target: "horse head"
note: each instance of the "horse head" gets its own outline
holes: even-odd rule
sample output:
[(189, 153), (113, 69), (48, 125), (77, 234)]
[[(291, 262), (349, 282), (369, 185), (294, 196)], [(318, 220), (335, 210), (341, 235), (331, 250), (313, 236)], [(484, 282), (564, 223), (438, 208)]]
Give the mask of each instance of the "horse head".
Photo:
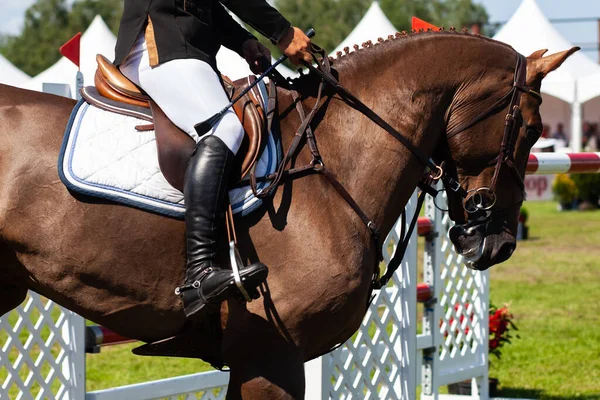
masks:
[[(447, 124), (445, 169), (455, 175), (467, 194), (461, 195), (447, 184), (449, 216), (456, 224), (448, 233), (458, 253), (462, 255), (467, 266), (473, 269), (483, 270), (509, 259), (516, 247), (516, 235), (520, 210), (525, 197), (524, 176), (530, 150), (542, 133), (542, 120), (539, 111), (542, 98), (539, 94), (542, 80), (548, 73), (556, 69), (572, 54), (580, 48), (574, 48), (544, 57), (545, 50), (536, 51), (527, 58), (517, 54), (516, 67), (506, 73), (505, 78), (494, 82), (483, 78), (477, 82), (469, 82), (460, 87), (447, 116)], [(473, 107), (476, 103), (484, 107)]]

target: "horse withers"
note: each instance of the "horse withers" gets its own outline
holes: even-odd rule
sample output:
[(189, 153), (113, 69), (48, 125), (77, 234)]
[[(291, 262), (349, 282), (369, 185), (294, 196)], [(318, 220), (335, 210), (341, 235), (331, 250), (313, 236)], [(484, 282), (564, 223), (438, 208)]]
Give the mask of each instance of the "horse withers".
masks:
[[(74, 101), (45, 94), (0, 85), (0, 314), (4, 314), (22, 302), (31, 289), (78, 313), (127, 337), (152, 342), (174, 336), (187, 338), (179, 342), (181, 354), (223, 360), (231, 369), (228, 398), (302, 398), (304, 394), (304, 362), (347, 340), (358, 327), (364, 315), (380, 250), (362, 221), (321, 174), (285, 180), (282, 187), (254, 213), (236, 221), (240, 251), (245, 262), (261, 261), (270, 266), (270, 274), (259, 301), (246, 304), (232, 298), (221, 306), (221, 313), (200, 324), (187, 323), (173, 289), (182, 282), (184, 274), (184, 227), (181, 221), (68, 191), (57, 176), (57, 161), (62, 138)], [(341, 84), (404, 136), (412, 146), (435, 161), (458, 181), (467, 194), (466, 201), (449, 189), (450, 216), (458, 225), (451, 238), (472, 268), (485, 269), (508, 258), (514, 250), (518, 211), (523, 200), (522, 180), (529, 151), (541, 132), (539, 89), (543, 78), (562, 64), (577, 48), (544, 57), (544, 51), (535, 52), (523, 62), (524, 86), (531, 89), (513, 101), (518, 55), (510, 46), (485, 38), (457, 32), (405, 34), (334, 59), (333, 67)], [(423, 173), (424, 165), (401, 143), (332, 93), (325, 93), (311, 126), (325, 164), (384, 236), (395, 223)], [(289, 146), (300, 123), (291, 91), (279, 88), (278, 105), (283, 146)], [(307, 112), (315, 106), (318, 81), (312, 73), (293, 82)], [(518, 107), (515, 124), (506, 142), (506, 122), (510, 104)], [(295, 166), (310, 162), (310, 152), (304, 147), (294, 158)]]

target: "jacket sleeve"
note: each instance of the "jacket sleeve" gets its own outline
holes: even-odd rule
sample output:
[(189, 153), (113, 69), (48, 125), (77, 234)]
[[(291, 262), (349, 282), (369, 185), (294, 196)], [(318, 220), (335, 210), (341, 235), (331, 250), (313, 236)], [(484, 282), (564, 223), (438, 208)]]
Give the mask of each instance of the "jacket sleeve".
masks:
[(249, 25), (266, 37), (270, 39), (272, 43), (277, 44), (291, 27), (291, 23), (286, 19), (274, 8), (269, 5), (266, 0), (220, 0), (220, 2)]
[(214, 25), (221, 27), (220, 31), (222, 32), (222, 44), (226, 47), (236, 52), (243, 58), (242, 46), (245, 41), (249, 39), (256, 39), (252, 34), (245, 29), (237, 22), (236, 22), (220, 3), (217, 3), (213, 10)]

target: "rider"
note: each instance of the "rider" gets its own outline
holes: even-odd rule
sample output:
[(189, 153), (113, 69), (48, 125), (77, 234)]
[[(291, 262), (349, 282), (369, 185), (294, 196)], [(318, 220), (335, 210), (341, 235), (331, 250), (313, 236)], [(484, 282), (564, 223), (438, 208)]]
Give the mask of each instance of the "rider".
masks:
[[(209, 304), (215, 307), (233, 291), (235, 286), (232, 270), (219, 267), (216, 260), (220, 227), (224, 224), (224, 202), (234, 157), (240, 147), (244, 134), (243, 127), (231, 109), (208, 134), (199, 137), (195, 126), (223, 109), (229, 102), (218, 73), (215, 57), (221, 45), (234, 50), (247, 61), (254, 73), (261, 73), (265, 59), (270, 62), (270, 51), (231, 17), (224, 6), (271, 40), (296, 65), (302, 60), (310, 62), (309, 48), (311, 40), (299, 29), (294, 27), (276, 10), (263, 0), (125, 0), (115, 53), (115, 63), (127, 78), (144, 90), (176, 125), (198, 142), (187, 167), (184, 187), (187, 264), (185, 284), (177, 292), (181, 294), (186, 317), (203, 315)], [(247, 291), (256, 288), (267, 278), (268, 270), (264, 264), (256, 263), (240, 269), (240, 276)]]

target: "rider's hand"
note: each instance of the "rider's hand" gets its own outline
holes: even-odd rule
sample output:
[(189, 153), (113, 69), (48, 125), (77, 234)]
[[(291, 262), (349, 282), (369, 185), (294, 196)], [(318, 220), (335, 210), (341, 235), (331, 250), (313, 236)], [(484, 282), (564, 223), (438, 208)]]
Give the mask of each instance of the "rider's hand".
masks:
[(271, 53), (269, 49), (256, 39), (247, 39), (242, 45), (242, 51), (245, 59), (249, 66), (251, 70), (254, 74), (261, 74), (270, 66), (271, 62)]
[(293, 64), (299, 65), (301, 61), (312, 62), (312, 57), (310, 53), (311, 40), (302, 30), (296, 27), (294, 27), (289, 29), (283, 38), (279, 41), (278, 46), (281, 51), (288, 57)]

